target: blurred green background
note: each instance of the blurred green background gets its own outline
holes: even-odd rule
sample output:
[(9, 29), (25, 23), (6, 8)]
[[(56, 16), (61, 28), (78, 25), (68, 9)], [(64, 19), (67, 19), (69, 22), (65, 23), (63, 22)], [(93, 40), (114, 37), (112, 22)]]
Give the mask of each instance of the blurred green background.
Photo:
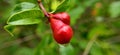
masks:
[[(66, 45), (61, 45), (55, 42), (52, 36), (52, 32), (49, 24), (46, 23), (46, 19), (45, 22), (41, 22), (40, 24), (29, 25), (17, 26), (14, 31), (15, 35), (15, 36), (12, 37), (6, 30), (5, 32), (4, 26), (7, 25), (6, 22), (12, 11), (16, 5), (17, 4), (24, 2), (28, 2), (37, 4), (36, 0), (0, 0), (0, 55), (120, 55), (120, 0), (72, 0), (71, 4), (70, 2), (70, 8), (65, 12), (68, 12), (70, 14), (71, 18), (71, 27), (72, 27), (74, 31), (74, 35), (70, 43)], [(55, 7), (55, 3), (57, 6), (57, 2), (54, 2), (57, 0), (50, 0), (51, 2), (49, 3), (54, 4), (52, 8), (54, 11)], [(50, 6), (44, 5), (47, 7), (46, 9)], [(48, 0), (43, 0), (46, 1), (50, 1)], [(50, 9), (49, 11), (51, 11)]]

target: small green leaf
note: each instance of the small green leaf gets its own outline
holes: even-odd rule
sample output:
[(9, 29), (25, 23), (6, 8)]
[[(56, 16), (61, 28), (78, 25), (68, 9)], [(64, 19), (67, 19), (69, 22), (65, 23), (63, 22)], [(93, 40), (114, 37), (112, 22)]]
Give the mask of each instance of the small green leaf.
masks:
[(38, 19), (37, 19), (28, 18), (19, 20), (11, 22), (10, 22), (7, 24), (14, 25), (28, 25), (31, 24), (29, 25), (34, 24), (40, 23), (40, 20)]
[(42, 14), (41, 10), (38, 9), (38, 7), (36, 7), (36, 5), (32, 3), (24, 2), (23, 3), (17, 4), (13, 11), (11, 16), (9, 18), (7, 22), (7, 24), (14, 25), (24, 25), (37, 24), (40, 22), (40, 18), (44, 17), (43, 16), (43, 12)]
[(9, 25), (5, 26), (5, 28), (13, 37), (13, 32), (17, 24), (18, 25), (27, 25), (38, 24), (42, 21), (41, 20), (44, 16), (40, 9), (38, 9), (38, 8), (35, 4), (26, 2), (22, 2), (24, 3), (17, 4), (14, 9), (12, 13), (11, 14), (11, 15), (8, 20), (7, 23)]
[(56, 9), (56, 10), (52, 12), (61, 12), (66, 11), (69, 7), (71, 3), (69, 3), (73, 0), (63, 0)]
[(16, 26), (11, 25), (8, 25), (4, 26), (4, 29), (9, 32), (11, 36), (15, 36), (13, 34), (15, 27)]
[(10, 16), (7, 22), (7, 24), (14, 25), (25, 25), (36, 24), (40, 22), (40, 18), (44, 16), (43, 15), (40, 10), (25, 10), (27, 11), (22, 11), (14, 14)]
[(59, 1), (55, 0), (54, 0), (51, 5), (51, 8), (53, 11), (56, 10), (60, 3)]
[(112, 18), (114, 18), (120, 16), (120, 1), (116, 1), (118, 2), (114, 2), (110, 5), (109, 12)]
[(22, 11), (29, 9), (32, 9), (36, 7), (36, 5), (32, 3), (27, 2), (23, 2), (21, 3), (16, 5), (13, 12), (14, 13)]

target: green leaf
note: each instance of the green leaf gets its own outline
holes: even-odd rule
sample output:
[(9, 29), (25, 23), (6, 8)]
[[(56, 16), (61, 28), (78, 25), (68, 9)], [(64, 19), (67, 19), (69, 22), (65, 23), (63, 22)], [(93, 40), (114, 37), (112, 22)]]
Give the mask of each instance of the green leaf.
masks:
[(31, 24), (29, 25), (34, 24), (40, 23), (40, 20), (38, 19), (27, 18), (25, 19), (21, 19), (16, 21), (10, 22), (7, 24), (14, 25), (28, 25)]
[[(37, 3), (36, 1), (38, 0), (17, 0), (17, 4), (18, 3), (25, 2)], [(16, 1), (16, 0), (12, 0), (15, 1)]]
[(29, 9), (33, 9), (37, 6), (35, 4), (27, 2), (23, 2), (21, 3), (16, 5), (12, 13), (14, 13), (22, 11)]
[[(14, 29), (15, 29), (16, 24), (17, 25), (27, 25), (38, 24), (42, 21), (41, 20), (44, 16), (40, 9), (38, 9), (38, 8), (35, 4), (26, 2), (22, 2), (24, 3), (17, 4), (14, 9), (12, 13), (11, 14), (11, 15), (8, 20), (7, 23), (9, 25), (5, 26), (5, 28), (13, 37), (13, 33), (12, 35)], [(13, 28), (13, 27), (14, 27), (14, 28)]]
[(17, 4), (12, 14), (9, 18), (7, 22), (7, 24), (14, 25), (24, 25), (37, 24), (40, 22), (40, 18), (44, 17), (43, 16), (43, 12), (42, 14), (41, 10), (37, 9), (35, 5), (36, 4), (26, 2), (22, 2), (24, 3)]
[(51, 2), (51, 8), (54, 12), (56, 10), (60, 3), (60, 2), (56, 0), (53, 0), (52, 4)]
[(43, 15), (40, 10), (25, 10), (27, 11), (23, 11), (13, 14), (12, 16), (11, 14), (11, 18), (10, 16), (7, 22), (7, 24), (14, 25), (25, 25), (36, 24), (40, 22), (40, 16), (42, 19), (43, 16), (41, 15)]
[(120, 1), (116, 1), (118, 2), (114, 2), (110, 5), (109, 12), (112, 18), (114, 18), (120, 16)]
[(52, 12), (63, 12), (67, 10), (70, 6), (72, 0), (63, 0), (58, 6), (55, 11)]
[(15, 36), (13, 34), (15, 27), (16, 26), (11, 25), (8, 25), (4, 26), (4, 29), (9, 32), (11, 36)]

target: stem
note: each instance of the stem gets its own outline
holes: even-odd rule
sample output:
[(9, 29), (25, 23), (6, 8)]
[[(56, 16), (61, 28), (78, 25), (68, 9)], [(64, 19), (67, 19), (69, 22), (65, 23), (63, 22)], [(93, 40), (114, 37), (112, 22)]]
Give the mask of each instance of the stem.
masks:
[(86, 47), (84, 53), (83, 51), (83, 55), (88, 55), (91, 48), (97, 38), (97, 35), (95, 35), (88, 43)]
[(39, 6), (46, 17), (49, 18), (49, 14), (48, 13), (44, 7), (41, 1), (42, 0), (38, 0), (38, 2)]

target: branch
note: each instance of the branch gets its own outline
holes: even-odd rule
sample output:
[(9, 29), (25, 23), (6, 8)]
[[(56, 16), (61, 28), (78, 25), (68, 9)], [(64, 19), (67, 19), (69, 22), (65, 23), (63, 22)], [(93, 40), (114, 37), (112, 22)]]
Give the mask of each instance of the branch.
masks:
[(93, 36), (93, 37), (88, 43), (86, 47), (84, 53), (83, 51), (83, 55), (88, 55), (91, 48), (98, 36), (99, 35), (97, 35)]
[(49, 18), (49, 14), (44, 7), (41, 1), (42, 0), (38, 0), (38, 2), (39, 6), (46, 17)]

